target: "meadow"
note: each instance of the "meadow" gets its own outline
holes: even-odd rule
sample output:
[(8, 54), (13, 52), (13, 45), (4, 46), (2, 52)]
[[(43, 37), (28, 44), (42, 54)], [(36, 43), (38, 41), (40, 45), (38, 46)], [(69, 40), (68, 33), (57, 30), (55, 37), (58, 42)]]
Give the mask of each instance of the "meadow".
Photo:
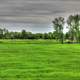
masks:
[(78, 44), (53, 44), (56, 43), (56, 42), (52, 40), (0, 40), (0, 80), (80, 80), (80, 45)]

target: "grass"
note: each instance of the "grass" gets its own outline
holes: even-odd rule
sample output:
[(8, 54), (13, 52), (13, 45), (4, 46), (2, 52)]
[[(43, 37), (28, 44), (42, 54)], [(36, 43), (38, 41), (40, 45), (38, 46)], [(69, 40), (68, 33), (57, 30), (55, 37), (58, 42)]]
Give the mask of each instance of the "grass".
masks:
[(35, 39), (31, 40), (22, 39), (24, 40), (16, 39), (9, 40), (11, 39), (7, 40), (3, 39), (4, 40), (0, 40), (0, 43), (9, 43), (13, 44), (11, 43), (15, 44), (13, 43), (17, 44), (15, 43), (20, 44), (26, 43), (29, 44), (55, 44), (58, 43), (56, 44), (60, 43), (55, 40), (44, 40), (38, 39), (40, 40), (33, 40)]
[(31, 41), (33, 40), (30, 41), (28, 40), (26, 41), (27, 40), (22, 41), (20, 40), (16, 41), (12, 40), (14, 41), (8, 40), (0, 40), (0, 80), (80, 80), (80, 45), (78, 44), (54, 44), (54, 41), (49, 41), (51, 40), (45, 41), (44, 39), (43, 41), (41, 40), (36, 41), (38, 40)]

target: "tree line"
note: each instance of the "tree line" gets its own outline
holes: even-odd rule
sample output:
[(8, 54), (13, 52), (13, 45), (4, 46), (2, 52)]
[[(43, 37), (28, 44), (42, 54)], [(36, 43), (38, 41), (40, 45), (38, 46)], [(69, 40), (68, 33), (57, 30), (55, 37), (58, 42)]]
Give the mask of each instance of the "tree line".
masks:
[(15, 32), (9, 31), (6, 29), (0, 29), (0, 39), (55, 39), (54, 33), (53, 32), (45, 33), (38, 33), (26, 32), (26, 30), (22, 30), (21, 32)]
[[(9, 31), (6, 29), (5, 28), (3, 29), (0, 28), (0, 39), (56, 39), (54, 40), (58, 39), (58, 37), (56, 31), (47, 33), (38, 33), (26, 32), (26, 30), (22, 30), (21, 32), (15, 32)], [(67, 39), (66, 35), (65, 36)]]
[[(78, 15), (70, 15), (67, 19), (66, 21), (64, 17), (58, 17), (56, 18), (52, 21), (54, 30), (53, 32), (45, 33), (36, 33), (26, 32), (26, 30), (22, 30), (21, 32), (12, 32), (11, 30), (11, 32), (6, 29), (1, 29), (0, 27), (0, 39), (55, 39), (55, 40), (60, 42), (61, 43), (67, 42), (70, 43), (74, 43), (75, 42), (80, 43), (80, 15), (76, 14)], [(64, 35), (64, 32), (63, 32), (65, 27), (68, 29), (68, 33), (67, 31)], [(67, 26), (64, 25), (66, 24)]]

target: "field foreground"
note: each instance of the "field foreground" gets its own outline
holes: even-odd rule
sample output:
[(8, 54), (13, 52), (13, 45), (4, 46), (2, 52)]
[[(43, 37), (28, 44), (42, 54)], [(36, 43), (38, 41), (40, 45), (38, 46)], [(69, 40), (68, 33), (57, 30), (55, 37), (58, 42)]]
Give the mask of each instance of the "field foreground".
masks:
[(0, 80), (80, 80), (80, 45), (78, 44), (55, 44), (43, 43), (45, 44), (41, 43), (42, 44), (38, 43), (36, 44), (35, 42), (33, 43), (28, 44), (30, 43), (13, 43), (1, 42), (0, 45)]

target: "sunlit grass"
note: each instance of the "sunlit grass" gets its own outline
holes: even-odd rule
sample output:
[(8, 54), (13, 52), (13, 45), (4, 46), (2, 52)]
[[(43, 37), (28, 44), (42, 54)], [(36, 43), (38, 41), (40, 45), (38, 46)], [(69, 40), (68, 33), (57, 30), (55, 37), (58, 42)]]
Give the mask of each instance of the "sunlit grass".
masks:
[[(0, 44), (0, 80), (80, 80), (80, 45), (78, 44), (54, 44), (54, 40), (53, 42), (49, 40), (50, 41), (47, 41), (43, 40), (42, 43), (40, 41), (42, 40), (33, 40), (32, 42), (32, 40), (28, 42), (28, 40), (22, 41), (20, 39), (20, 43), (19, 41), (4, 40), (5, 41), (1, 40), (2, 42)], [(37, 41), (37, 45), (36, 43)]]

